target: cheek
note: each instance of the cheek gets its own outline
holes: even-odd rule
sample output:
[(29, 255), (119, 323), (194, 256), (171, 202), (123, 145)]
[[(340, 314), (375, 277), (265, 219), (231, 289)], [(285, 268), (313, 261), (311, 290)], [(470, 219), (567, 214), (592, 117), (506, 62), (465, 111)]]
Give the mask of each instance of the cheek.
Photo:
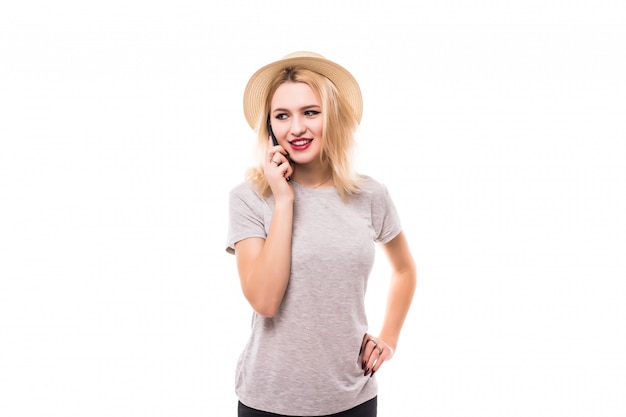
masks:
[(321, 119), (314, 127), (314, 131), (317, 136), (320, 137), (322, 136), (323, 130), (323, 122)]
[(279, 138), (284, 138), (288, 135), (289, 131), (288, 127), (284, 125), (280, 125), (275, 128), (273, 128), (275, 135)]

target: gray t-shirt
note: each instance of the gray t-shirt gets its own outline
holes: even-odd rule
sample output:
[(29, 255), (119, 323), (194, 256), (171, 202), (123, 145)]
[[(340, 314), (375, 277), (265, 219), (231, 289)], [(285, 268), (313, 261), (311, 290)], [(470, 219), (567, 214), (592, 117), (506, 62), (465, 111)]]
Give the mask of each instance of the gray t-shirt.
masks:
[[(367, 281), (374, 262), (375, 252), (374, 242), (386, 243), (400, 233), (401, 225), (394, 205), (385, 186), (369, 177), (364, 177), (362, 191), (343, 201), (335, 188), (308, 188), (292, 182), (295, 197), (292, 233), (292, 252), (291, 271), (287, 289), (278, 312), (273, 318), (266, 318), (253, 312), (251, 336), (239, 359), (236, 370), (236, 393), (242, 403), (253, 408), (284, 415), (315, 416), (337, 413), (351, 408), (377, 396), (376, 378), (365, 377), (358, 358), (361, 341), (368, 327), (364, 303)], [(230, 192), (229, 223), (227, 251), (233, 254), (235, 242), (252, 237), (266, 238), (273, 217), (274, 197), (261, 198), (248, 183), (242, 183)]]

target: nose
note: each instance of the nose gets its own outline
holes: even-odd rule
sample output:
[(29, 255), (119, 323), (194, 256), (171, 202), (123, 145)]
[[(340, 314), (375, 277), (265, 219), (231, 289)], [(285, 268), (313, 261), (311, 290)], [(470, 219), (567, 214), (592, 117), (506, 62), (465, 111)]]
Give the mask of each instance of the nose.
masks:
[(292, 118), (291, 129), (291, 133), (294, 137), (298, 137), (302, 135), (306, 130), (305, 120), (301, 117), (301, 116), (297, 115), (293, 117)]

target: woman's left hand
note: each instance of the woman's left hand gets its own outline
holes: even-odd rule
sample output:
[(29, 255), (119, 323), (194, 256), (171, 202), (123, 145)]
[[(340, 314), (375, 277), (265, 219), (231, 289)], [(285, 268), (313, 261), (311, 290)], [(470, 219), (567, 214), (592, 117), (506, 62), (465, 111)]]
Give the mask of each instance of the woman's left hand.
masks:
[(379, 338), (366, 333), (364, 336), (361, 347), (359, 357), (359, 362), (361, 365), (364, 372), (364, 376), (373, 376), (374, 373), (378, 371), (384, 362), (392, 358), (394, 354), (393, 348)]

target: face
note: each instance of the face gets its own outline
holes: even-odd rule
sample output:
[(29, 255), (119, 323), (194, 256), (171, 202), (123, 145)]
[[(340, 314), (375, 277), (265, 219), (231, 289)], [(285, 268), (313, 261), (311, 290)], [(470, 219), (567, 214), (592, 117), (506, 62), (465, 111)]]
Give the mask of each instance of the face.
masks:
[(279, 86), (274, 95), (271, 102), (271, 113), (270, 113), (272, 129), (279, 143), (289, 154), (290, 159), (297, 164), (308, 164), (318, 162), (322, 147), (322, 139), (323, 119), (321, 111), (321, 103), (317, 94), (306, 83), (292, 82), (286, 82)]

